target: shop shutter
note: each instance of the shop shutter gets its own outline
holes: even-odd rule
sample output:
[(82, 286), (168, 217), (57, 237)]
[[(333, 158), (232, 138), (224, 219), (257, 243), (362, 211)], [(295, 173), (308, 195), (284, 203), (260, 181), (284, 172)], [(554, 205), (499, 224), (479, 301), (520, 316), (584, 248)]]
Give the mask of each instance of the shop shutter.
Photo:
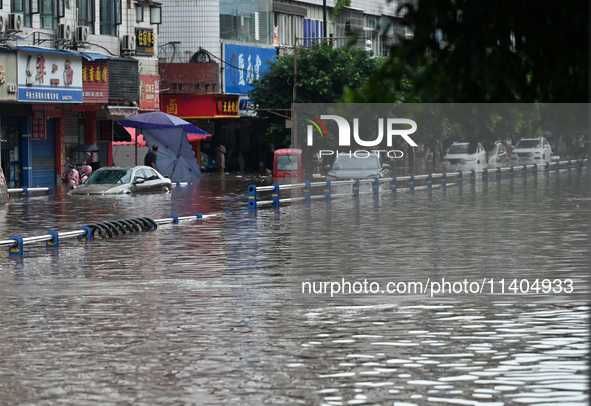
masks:
[(55, 159), (55, 119), (48, 119), (46, 129), (46, 140), (31, 140), (32, 173), (31, 174), (31, 187), (54, 187), (56, 182)]

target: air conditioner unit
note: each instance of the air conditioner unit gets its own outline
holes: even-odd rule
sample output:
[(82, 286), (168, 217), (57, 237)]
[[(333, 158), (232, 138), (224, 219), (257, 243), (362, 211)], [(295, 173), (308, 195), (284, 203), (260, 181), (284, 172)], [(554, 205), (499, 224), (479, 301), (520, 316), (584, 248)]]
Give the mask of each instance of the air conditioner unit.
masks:
[(85, 26), (77, 26), (75, 32), (75, 41), (78, 42), (86, 42), (88, 41), (89, 33), (89, 27)]
[(121, 49), (125, 51), (134, 51), (135, 49), (135, 36), (133, 35), (124, 35), (122, 38), (121, 45)]
[(69, 41), (72, 40), (72, 30), (70, 25), (64, 24), (58, 24), (57, 35), (57, 39)]
[(22, 29), (22, 15), (12, 13), (8, 15), (8, 19), (7, 30), (10, 31), (21, 31)]
[(5, 33), (6, 29), (6, 23), (5, 18), (4, 16), (0, 16), (0, 34), (1, 34)]

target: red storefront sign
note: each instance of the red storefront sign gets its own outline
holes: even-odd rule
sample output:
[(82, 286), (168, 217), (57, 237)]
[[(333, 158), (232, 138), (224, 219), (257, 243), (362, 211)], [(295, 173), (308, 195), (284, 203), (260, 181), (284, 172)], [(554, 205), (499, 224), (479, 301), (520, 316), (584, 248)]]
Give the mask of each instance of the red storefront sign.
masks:
[(139, 109), (145, 111), (156, 111), (160, 110), (160, 102), (159, 79), (159, 75), (140, 75), (140, 94)]
[(109, 97), (109, 78), (108, 61), (103, 60), (101, 61), (84, 62), (82, 70), (83, 98), (83, 103), (108, 103)]
[(238, 118), (238, 107), (239, 105), (238, 96), (228, 95), (195, 95), (191, 96), (177, 95), (162, 95), (161, 111), (183, 118)]
[(32, 123), (31, 140), (46, 140), (46, 114), (45, 110), (32, 110)]

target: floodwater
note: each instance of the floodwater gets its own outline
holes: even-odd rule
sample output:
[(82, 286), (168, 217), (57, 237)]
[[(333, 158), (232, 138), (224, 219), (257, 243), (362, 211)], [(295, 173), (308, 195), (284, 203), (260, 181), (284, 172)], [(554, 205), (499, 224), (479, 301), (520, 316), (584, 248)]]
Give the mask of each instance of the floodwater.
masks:
[(590, 172), (585, 170), (532, 176), (414, 191), (381, 191), (378, 196), (345, 197), (261, 209), (255, 214), (247, 212), (247, 185), (264, 183), (255, 176), (205, 174), (201, 182), (177, 187), (168, 195), (96, 198), (67, 196), (60, 190), (50, 197), (40, 195), (26, 200), (13, 197), (7, 207), (0, 208), (0, 241), (15, 235), (26, 237), (42, 235), (50, 230), (71, 231), (93, 222), (143, 216), (159, 219), (203, 213), (206, 218), (162, 225), (156, 230), (85, 243), (63, 238), (58, 250), (46, 250), (44, 242), (26, 245), (23, 258), (9, 258), (6, 246), (0, 254), (0, 403), (26, 405), (253, 405), (268, 404), (343, 405), (581, 405), (588, 404)]

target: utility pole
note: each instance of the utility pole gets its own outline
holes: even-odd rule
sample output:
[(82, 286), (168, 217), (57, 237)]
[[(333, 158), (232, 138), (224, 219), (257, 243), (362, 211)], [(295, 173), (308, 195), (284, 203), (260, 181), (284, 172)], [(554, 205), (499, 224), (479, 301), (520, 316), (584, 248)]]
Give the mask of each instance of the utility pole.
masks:
[[(352, 40), (367, 39), (364, 37), (328, 37), (325, 35), (321, 37), (297, 37), (294, 33), (294, 65), (293, 84), (292, 107), (291, 123), (292, 135), (292, 146), (297, 149), (298, 145), (293, 145), (293, 143), (298, 141), (297, 136), (297, 124), (296, 126), (297, 119), (295, 110), (293, 108), (293, 104), (297, 103), (296, 102), (297, 96), (297, 77), (298, 67), (297, 63), (298, 43), (299, 40), (318, 40), (322, 42), (342, 39), (347, 40)], [(304, 46), (305, 48), (319, 45), (319, 42), (309, 46)], [(323, 29), (326, 33), (326, 24)]]

